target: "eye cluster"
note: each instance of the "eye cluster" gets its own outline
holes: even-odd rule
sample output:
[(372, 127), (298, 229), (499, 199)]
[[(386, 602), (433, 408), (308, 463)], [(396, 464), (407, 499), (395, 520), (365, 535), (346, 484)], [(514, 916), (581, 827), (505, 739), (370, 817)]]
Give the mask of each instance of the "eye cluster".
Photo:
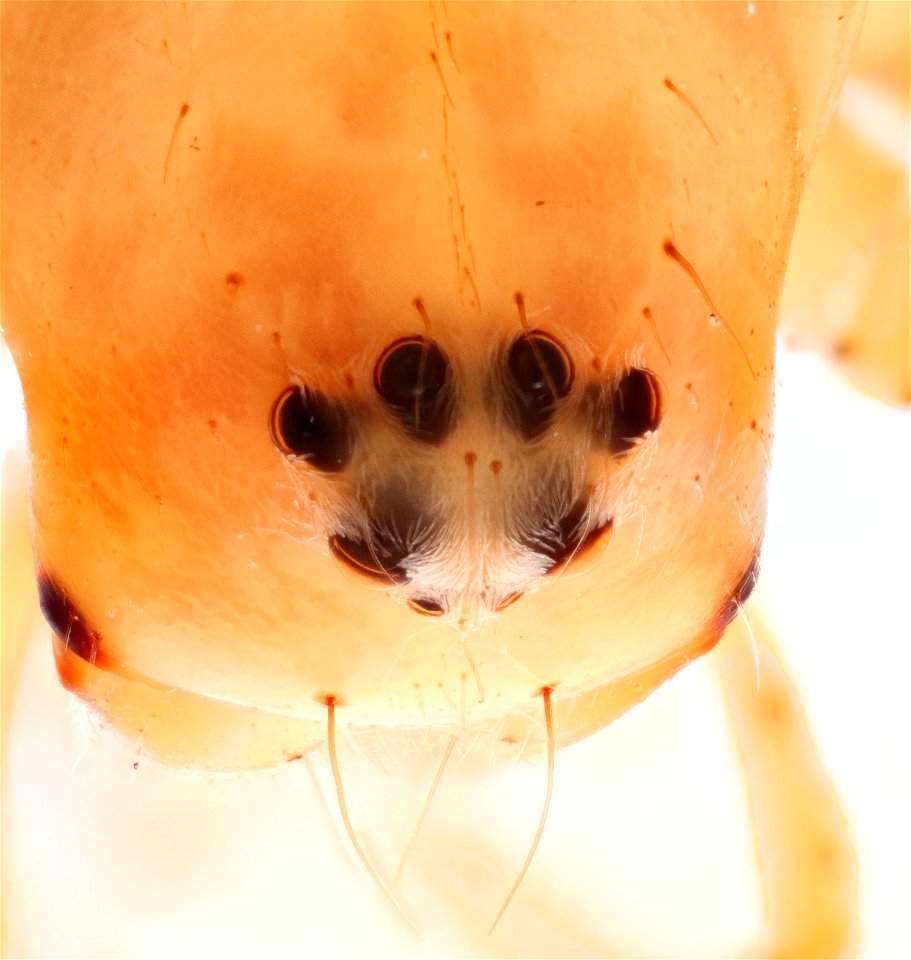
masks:
[[(453, 367), (437, 343), (417, 335), (397, 339), (382, 352), (373, 369), (373, 384), (376, 395), (401, 428), (414, 440), (437, 447), (449, 436), (458, 419)], [(572, 357), (558, 339), (539, 329), (518, 335), (503, 353), (493, 380), (514, 430), (526, 441), (535, 441), (547, 432), (562, 402), (569, 397), (576, 379)], [(344, 405), (309, 387), (289, 386), (276, 399), (270, 417), (271, 436), (284, 454), (302, 459), (321, 472), (341, 472), (351, 460), (353, 441), (352, 421)], [(583, 408), (591, 419), (593, 441), (617, 457), (629, 452), (642, 437), (659, 427), (664, 411), (658, 378), (646, 368), (631, 368), (612, 380), (588, 385), (589, 403)]]
[[(574, 428), (582, 438), (588, 433), (592, 447), (618, 459), (627, 456), (647, 434), (658, 429), (663, 417), (662, 390), (657, 376), (645, 367), (630, 367), (610, 379), (594, 373), (580, 388), (571, 354), (556, 337), (540, 328), (518, 334), (499, 354), (493, 370), (486, 375), (493, 403), (504, 412), (509, 429), (530, 445), (548, 434), (560, 410), (576, 389), (579, 399), (565, 423), (564, 437)], [(457, 391), (454, 367), (438, 343), (415, 334), (395, 340), (384, 349), (374, 365), (372, 383), (375, 396), (395, 424), (416, 443), (438, 448), (454, 430), (468, 391)], [(382, 502), (367, 503), (364, 531), (356, 533), (333, 532), (328, 539), (329, 551), (350, 568), (382, 584), (405, 585), (411, 578), (410, 569), (418, 555), (432, 555), (440, 546), (439, 526), (416, 500), (417, 488), (412, 492), (388, 487)], [(356, 440), (355, 422), (345, 401), (331, 399), (312, 387), (294, 385), (282, 390), (270, 413), (270, 432), (278, 450), (326, 474), (339, 473), (351, 462)], [(593, 525), (586, 493), (554, 512), (553, 504), (564, 502), (557, 492), (536, 502), (524, 502), (519, 496), (512, 536), (526, 550), (539, 556), (545, 573), (561, 569), (613, 528), (610, 517)], [(445, 613), (443, 598), (415, 594), (407, 601), (414, 611), (432, 617)], [(496, 609), (502, 609), (520, 596), (518, 592), (498, 601)]]

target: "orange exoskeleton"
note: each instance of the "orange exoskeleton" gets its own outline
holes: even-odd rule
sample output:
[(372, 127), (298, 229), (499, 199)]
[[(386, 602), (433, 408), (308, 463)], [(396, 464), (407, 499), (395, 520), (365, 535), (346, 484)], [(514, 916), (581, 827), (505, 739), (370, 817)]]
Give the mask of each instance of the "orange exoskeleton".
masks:
[(798, 197), (861, 23), (853, 5), (445, 5), (340, 4), (9, 6), (4, 12), (3, 313), (27, 403), (36, 568), (60, 678), (116, 729), (168, 764), (239, 770), (297, 758), (335, 733), (336, 722), (388, 746), (422, 731), (514, 754), (528, 744), (567, 745), (603, 727), (716, 643), (756, 583), (772, 432), (775, 318)]

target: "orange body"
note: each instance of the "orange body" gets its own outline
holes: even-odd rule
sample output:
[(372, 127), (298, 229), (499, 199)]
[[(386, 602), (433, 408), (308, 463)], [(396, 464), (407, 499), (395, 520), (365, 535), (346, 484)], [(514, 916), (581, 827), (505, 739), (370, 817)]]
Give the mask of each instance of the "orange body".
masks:
[[(36, 563), (55, 591), (60, 676), (127, 736), (171, 762), (219, 767), (258, 766), (298, 755), (322, 736), (326, 696), (338, 698), (340, 722), (389, 730), (471, 728), (507, 742), (526, 740), (542, 686), (553, 686), (558, 740), (568, 743), (604, 725), (714, 643), (751, 586), (763, 529), (773, 386), (774, 321), (797, 199), (860, 20), (847, 6), (417, 5), (318, 4), (173, 6), (13, 4), (4, 11), (3, 320), (27, 398)], [(447, 529), (429, 559), (447, 602), (443, 618), (423, 618), (405, 603), (424, 568), (409, 567), (404, 585), (365, 584), (329, 551), (330, 539), (375, 511), (379, 491), (404, 503), (422, 495)], [(417, 444), (398, 430), (376, 395), (374, 365), (392, 342), (417, 335), (434, 341), (450, 360), (461, 416), (442, 444)], [(571, 359), (576, 382), (545, 431), (530, 441), (516, 434), (489, 393), (511, 342), (534, 328), (555, 339)], [(331, 475), (277, 449), (268, 427), (274, 402), (289, 385), (313, 389), (346, 409), (356, 425), (351, 462)], [(559, 474), (587, 503), (584, 523), (611, 532), (551, 576), (516, 573), (515, 527), (544, 508), (540, 477)], [(595, 445), (585, 397), (605, 395), (628, 369), (652, 372), (663, 418), (621, 457)]]

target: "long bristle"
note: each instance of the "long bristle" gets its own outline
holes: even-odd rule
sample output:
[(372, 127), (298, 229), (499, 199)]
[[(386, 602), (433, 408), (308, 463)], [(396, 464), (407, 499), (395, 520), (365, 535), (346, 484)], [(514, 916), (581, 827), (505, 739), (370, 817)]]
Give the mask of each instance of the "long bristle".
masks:
[(365, 853), (352, 826), (347, 807), (337, 756), (335, 732), (335, 697), (326, 697), (326, 703), (328, 714), (328, 748), (330, 763), (335, 783), (340, 813), (348, 837), (357, 855), (380, 890), (410, 929), (419, 936), (417, 929), (409, 918), (391, 890), (384, 881)]
[(416, 841), (436, 792), (443, 773), (448, 763), (458, 739), (457, 734), (451, 734), (442, 759), (431, 783), (420, 813), (404, 850), (394, 879), (393, 886), (397, 886), (408, 857)]
[(551, 701), (552, 687), (545, 687), (540, 691), (544, 701), (545, 719), (547, 735), (548, 750), (547, 783), (546, 793), (539, 824), (525, 861), (515, 881), (491, 926), (488, 931), (488, 936), (491, 935), (514, 897), (532, 861), (542, 837), (548, 814), (552, 795), (554, 776), (555, 742), (553, 718)]

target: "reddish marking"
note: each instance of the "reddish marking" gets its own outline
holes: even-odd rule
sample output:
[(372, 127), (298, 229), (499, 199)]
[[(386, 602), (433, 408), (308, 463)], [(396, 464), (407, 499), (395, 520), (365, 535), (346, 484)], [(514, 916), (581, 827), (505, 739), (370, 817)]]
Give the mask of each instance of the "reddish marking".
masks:
[(217, 421), (211, 418), (207, 421), (208, 425), (213, 432), (217, 429)]
[(717, 146), (717, 140), (701, 114), (692, 102), (668, 77), (665, 77), (664, 82), (665, 87), (680, 98), (688, 108), (692, 111), (708, 134), (714, 144)]
[(425, 331), (429, 336), (431, 326), (429, 316), (424, 305), (423, 301), (420, 297), (416, 297), (413, 301), (413, 305), (419, 314), (424, 324)]
[(515, 591), (507, 596), (496, 608), (496, 612), (499, 613), (504, 611), (515, 604), (523, 597), (523, 593), (519, 591)]
[(236, 289), (244, 284), (244, 278), (238, 272), (231, 272), (224, 278), (227, 285)]
[(461, 70), (454, 53), (452, 41), (452, 36), (450, 31), (446, 31), (444, 35), (450, 57), (458, 73), (461, 74)]
[(272, 331), (272, 340), (277, 346), (281, 346), (281, 335), (279, 331)]
[(346, 701), (336, 695), (330, 694), (319, 694), (314, 697), (315, 701), (326, 707), (343, 707), (347, 705)]
[(525, 306), (524, 295), (520, 292), (516, 292), (514, 295), (514, 301), (517, 307), (519, 314), (519, 319), (521, 327), (526, 334), (529, 332), (528, 327)]
[(353, 389), (355, 385), (354, 376), (350, 373), (346, 373), (344, 377), (344, 381), (346, 385), (349, 389)]
[(757, 422), (754, 418), (752, 421), (751, 419), (750, 427), (752, 430), (756, 430), (757, 426)]
[(667, 238), (662, 245), (663, 252), (679, 265), (694, 283), (711, 311), (710, 321), (714, 321), (721, 325), (737, 344), (742, 354), (753, 379), (757, 377), (745, 348), (733, 331), (715, 307), (704, 284), (695, 269), (679, 251), (671, 240)]
[(184, 103), (181, 107), (171, 135), (167, 150), (164, 168), (163, 179), (163, 183), (166, 183), (169, 166), (174, 146), (182, 123), (190, 108), (188, 103)]
[(462, 212), (462, 221), (463, 233), (464, 231), (464, 205), (461, 198), (457, 170), (452, 170), (450, 175), (454, 187), (457, 204)]
[(498, 477), (500, 474), (502, 469), (502, 465), (501, 461), (493, 460), (490, 464), (490, 468), (495, 477)]
[(439, 60), (435, 52), (431, 50), (430, 57), (435, 67), (440, 78), (444, 93), (444, 97), (454, 108), (454, 103), (449, 93)]
[(546, 201), (542, 199), (543, 200), (536, 200), (535, 205), (539, 207), (545, 205)]
[(670, 357), (661, 339), (652, 313), (649, 307), (645, 306), (642, 311), (643, 315), (650, 325), (654, 336), (669, 365), (672, 365)]
[(463, 276), (467, 279), (471, 286), (475, 299), (477, 307), (480, 309), (480, 299), (479, 292), (471, 271), (466, 265), (463, 269)]
[(291, 755), (286, 758), (286, 762), (294, 762), (303, 759), (304, 755), (303, 753), (296, 753)]
[(465, 455), (464, 460), (466, 465), (469, 469), (473, 469), (476, 464), (477, 460), (477, 455), (472, 451), (468, 451)]

